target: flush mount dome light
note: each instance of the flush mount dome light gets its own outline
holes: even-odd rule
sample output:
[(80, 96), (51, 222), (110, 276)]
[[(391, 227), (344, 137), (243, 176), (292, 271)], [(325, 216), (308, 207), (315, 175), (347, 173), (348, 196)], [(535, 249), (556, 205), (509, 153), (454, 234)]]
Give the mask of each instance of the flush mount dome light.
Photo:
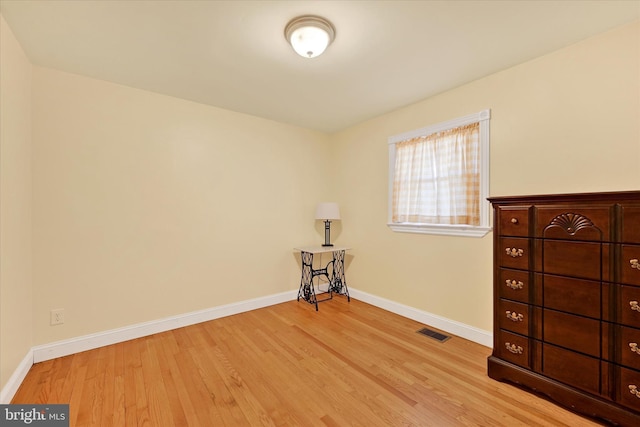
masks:
[(324, 52), (327, 47), (335, 39), (335, 30), (332, 24), (327, 20), (318, 16), (306, 15), (295, 18), (288, 23), (285, 28), (285, 37), (297, 53), (302, 56), (308, 58), (312, 58), (318, 56)]

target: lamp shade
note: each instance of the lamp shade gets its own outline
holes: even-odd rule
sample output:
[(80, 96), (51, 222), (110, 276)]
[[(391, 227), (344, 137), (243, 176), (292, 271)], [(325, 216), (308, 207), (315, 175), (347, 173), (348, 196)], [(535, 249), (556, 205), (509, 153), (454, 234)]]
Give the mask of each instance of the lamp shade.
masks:
[(333, 202), (324, 202), (317, 205), (315, 218), (319, 220), (340, 220), (340, 216), (339, 207), (337, 203)]

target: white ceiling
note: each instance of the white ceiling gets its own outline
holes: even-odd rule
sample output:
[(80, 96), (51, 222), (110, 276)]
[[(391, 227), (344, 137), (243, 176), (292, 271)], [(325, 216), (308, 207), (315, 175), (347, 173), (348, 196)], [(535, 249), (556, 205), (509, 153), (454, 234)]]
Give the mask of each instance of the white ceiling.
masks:
[[(325, 132), (334, 132), (531, 59), (604, 31), (640, 19), (640, 0), (612, 1), (216, 1), (114, 1), (0, 0), (0, 11), (34, 64), (114, 82)], [(322, 56), (307, 60), (295, 54), (282, 35), (289, 19), (304, 14), (322, 15), (336, 26), (336, 39)]]

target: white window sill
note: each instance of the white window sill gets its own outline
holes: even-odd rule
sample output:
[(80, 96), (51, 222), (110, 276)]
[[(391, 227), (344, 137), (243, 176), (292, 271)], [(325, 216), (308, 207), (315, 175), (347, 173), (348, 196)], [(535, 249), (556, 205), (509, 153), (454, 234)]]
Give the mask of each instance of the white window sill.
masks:
[(489, 226), (448, 225), (444, 224), (429, 224), (407, 223), (389, 223), (388, 225), (391, 230), (398, 232), (438, 235), (461, 236), (472, 237), (483, 237), (493, 229)]

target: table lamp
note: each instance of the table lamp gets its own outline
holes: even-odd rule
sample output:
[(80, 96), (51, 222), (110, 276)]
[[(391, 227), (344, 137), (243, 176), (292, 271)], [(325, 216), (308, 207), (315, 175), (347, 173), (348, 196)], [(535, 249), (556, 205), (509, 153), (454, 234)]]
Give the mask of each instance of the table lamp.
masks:
[(331, 220), (340, 220), (340, 214), (338, 204), (334, 202), (324, 202), (317, 205), (315, 218), (318, 220), (323, 220), (325, 223), (325, 243), (321, 246), (334, 246), (330, 242), (330, 228)]

